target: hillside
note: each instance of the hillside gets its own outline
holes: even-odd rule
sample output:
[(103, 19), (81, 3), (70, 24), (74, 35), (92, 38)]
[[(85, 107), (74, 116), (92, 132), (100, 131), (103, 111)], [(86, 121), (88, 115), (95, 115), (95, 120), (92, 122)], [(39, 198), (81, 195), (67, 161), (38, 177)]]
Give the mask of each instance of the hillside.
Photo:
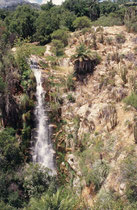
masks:
[[(67, 0), (57, 6), (51, 1), (39, 7), (24, 4), (17, 7), (13, 5), (0, 10), (0, 210), (87, 210), (137, 210), (137, 71), (137, 8), (136, 3), (117, 2), (105, 1), (101, 2), (84, 0)], [(0, 1), (10, 3), (15, 3), (15, 1)]]
[[(112, 190), (116, 196), (125, 196), (127, 183), (131, 181), (125, 178), (128, 174), (128, 169), (123, 167), (131, 167), (127, 163), (137, 156), (136, 145), (136, 107), (131, 97), (133, 93), (137, 76), (135, 71), (137, 63), (136, 56), (136, 49), (137, 39), (135, 34), (127, 33), (125, 26), (112, 26), (114, 27), (95, 28), (90, 32), (86, 32), (84, 35), (80, 32), (72, 33), (68, 46), (65, 50), (66, 58), (60, 60), (58, 65), (49, 69), (43, 71), (43, 76), (47, 78), (49, 83), (51, 77), (53, 86), (51, 85), (48, 91), (53, 98), (56, 102), (56, 108), (61, 109), (59, 118), (66, 122), (62, 126), (57, 123), (56, 126), (61, 128), (55, 132), (53, 139), (57, 145), (57, 151), (65, 150), (65, 154), (64, 161), (60, 163), (60, 167), (61, 173), (65, 173), (67, 177), (71, 178), (73, 173), (73, 186), (77, 192), (82, 188), (82, 195), (86, 201), (91, 206), (108, 194), (108, 200)], [(71, 58), (75, 51), (82, 41), (87, 47), (92, 46), (94, 32), (96, 37), (96, 52), (101, 56), (101, 63), (95, 67), (93, 73), (88, 75), (81, 81), (77, 81), (75, 77), (72, 79), (75, 90), (71, 91), (63, 85), (73, 72), (74, 67), (72, 63)], [(51, 55), (49, 44), (45, 56)], [(53, 117), (55, 112), (57, 118), (57, 114), (53, 108), (51, 108)], [(59, 105), (58, 101), (63, 101), (63, 104)], [(133, 174), (130, 174), (132, 180)], [(105, 205), (106, 199), (102, 205)], [(103, 208), (98, 207), (97, 209), (102, 209)], [(122, 39), (119, 41), (119, 36)], [(44, 61), (46, 57), (41, 60)], [(111, 202), (109, 199), (107, 202)]]

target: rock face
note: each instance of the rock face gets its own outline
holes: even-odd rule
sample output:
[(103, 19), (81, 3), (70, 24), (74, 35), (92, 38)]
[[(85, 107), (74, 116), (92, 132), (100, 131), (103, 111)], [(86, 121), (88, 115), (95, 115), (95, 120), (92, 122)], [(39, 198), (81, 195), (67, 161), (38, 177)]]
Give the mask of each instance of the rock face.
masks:
[(19, 4), (29, 2), (26, 0), (1, 0), (0, 3), (0, 8), (4, 8), (14, 6)]
[[(136, 36), (132, 33), (127, 33), (124, 26), (119, 27), (117, 26), (114, 27), (103, 27), (104, 43), (97, 42), (98, 47), (96, 51), (101, 56), (101, 62), (97, 66), (96, 65), (92, 74), (87, 74), (83, 81), (71, 79), (75, 84), (75, 90), (67, 89), (65, 81), (72, 71), (68, 71), (69, 65), (65, 65), (64, 72), (52, 69), (54, 85), (50, 90), (52, 95), (56, 90), (56, 96), (55, 101), (57, 101), (57, 96), (63, 100), (62, 104), (60, 106), (61, 112), (61, 117), (64, 121), (64, 123), (59, 131), (55, 136), (60, 136), (59, 146), (65, 154), (65, 159), (61, 164), (63, 171), (66, 171), (67, 175), (71, 177), (73, 186), (78, 193), (81, 186), (82, 190), (82, 195), (91, 207), (101, 194), (104, 189), (108, 192), (112, 190), (122, 196), (125, 194), (126, 186), (126, 182), (121, 171), (121, 164), (131, 152), (132, 146), (136, 147), (137, 141), (137, 122), (136, 111), (132, 106), (127, 106), (123, 99), (131, 94), (135, 88), (135, 83), (137, 78), (137, 74), (134, 70), (137, 60), (134, 51)], [(80, 45), (82, 39), (87, 46), (89, 44), (84, 40), (91, 39), (91, 33), (86, 33), (86, 35), (80, 35), (80, 32), (75, 32), (69, 45), (66, 49), (67, 60), (69, 60), (75, 53), (76, 48)], [(125, 43), (119, 45), (116, 40), (117, 33), (124, 33), (126, 39)], [(76, 66), (80, 67), (80, 73), (86, 66), (79, 62), (82, 60), (76, 60), (78, 63), (73, 62), (73, 74), (76, 70)], [(96, 31), (97, 41), (100, 36), (100, 32)], [(58, 81), (60, 80), (60, 88), (55, 87)], [(107, 42), (112, 38), (112, 46)], [(59, 67), (65, 64), (61, 61)], [(62, 81), (64, 81), (65, 87), (63, 87)], [(71, 169), (68, 173), (67, 167)], [(66, 168), (65, 161), (68, 163)], [(89, 46), (91, 50), (93, 49)]]
[[(15, 8), (19, 5), (26, 4), (31, 4), (28, 0), (0, 0), (0, 8), (14, 9)], [(36, 6), (35, 5), (38, 7), (38, 5), (37, 4), (32, 4), (32, 5)]]

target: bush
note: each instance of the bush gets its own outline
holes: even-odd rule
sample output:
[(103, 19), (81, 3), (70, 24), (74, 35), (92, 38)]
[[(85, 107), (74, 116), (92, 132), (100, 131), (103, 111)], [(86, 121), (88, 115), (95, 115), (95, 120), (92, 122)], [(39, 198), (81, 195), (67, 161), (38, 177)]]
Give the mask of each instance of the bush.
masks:
[(121, 44), (124, 43), (125, 43), (126, 39), (124, 35), (124, 34), (121, 33), (116, 35), (116, 39), (117, 43)]
[(39, 199), (32, 198), (29, 203), (28, 208), (25, 209), (28, 210), (34, 210), (38, 209), (45, 210), (51, 209), (52, 210), (62, 210), (83, 209), (81, 205), (81, 209), (80, 207), (80, 202), (76, 194), (73, 194), (72, 190), (68, 190), (63, 188), (59, 188), (56, 193), (49, 193), (43, 194), (41, 198)]
[(120, 198), (120, 197), (115, 195), (113, 192), (109, 191), (108, 192), (106, 191), (102, 191), (99, 196), (98, 198), (94, 204), (93, 210), (121, 210), (126, 209), (123, 207), (125, 207), (123, 202)]
[(53, 41), (52, 39), (52, 52), (57, 56), (63, 56), (64, 54), (64, 43), (63, 45), (62, 41), (54, 39)]
[(137, 109), (137, 94), (135, 93), (131, 93), (131, 95), (125, 98), (124, 101), (127, 105), (131, 105), (132, 106), (136, 109)]
[(74, 75), (73, 74), (69, 74), (67, 77), (66, 85), (67, 87), (67, 91), (74, 91), (75, 89), (75, 83), (73, 77), (74, 79)]
[(121, 165), (121, 169), (122, 179), (126, 184), (126, 193), (127, 199), (128, 199), (130, 203), (135, 203), (137, 200), (137, 164), (136, 155), (134, 151), (133, 150), (131, 155), (130, 153), (124, 160)]
[(70, 101), (68, 102), (75, 103), (75, 98), (71, 95), (73, 94), (68, 94), (67, 99)]
[(74, 70), (77, 77), (81, 76), (79, 75), (83, 75), (83, 76), (87, 74), (88, 73), (93, 73), (95, 66), (99, 64), (101, 61), (101, 59), (99, 55), (95, 52), (94, 51), (92, 52), (83, 44), (81, 44), (81, 45), (77, 47), (76, 52), (76, 54), (72, 56), (72, 60), (74, 61)]
[(64, 46), (67, 46), (68, 45), (68, 41), (69, 33), (67, 30), (61, 29), (57, 29), (59, 30), (54, 31), (51, 36), (52, 39), (55, 40), (60, 40), (60, 43), (63, 43)]
[(122, 25), (123, 24), (121, 20), (121, 19), (116, 16), (112, 16), (114, 15), (113, 14), (106, 16), (102, 16), (97, 20), (93, 22), (92, 21), (92, 25), (97, 26), (105, 26), (103, 27), (107, 26)]
[(23, 160), (23, 156), (20, 151), (18, 140), (15, 136), (15, 130), (12, 128), (6, 128), (0, 132), (0, 164), (1, 169), (6, 170), (8, 170), (12, 168), (16, 168), (21, 164)]
[(45, 52), (46, 48), (45, 46), (39, 46), (32, 44), (28, 44), (27, 42), (26, 47), (29, 49), (30, 53), (30, 54), (39, 56), (43, 56)]
[(0, 93), (3, 93), (5, 88), (5, 83), (4, 83), (2, 78), (0, 76)]
[(40, 197), (42, 194), (43, 193), (47, 191), (55, 192), (56, 188), (55, 177), (49, 175), (49, 169), (43, 168), (36, 164), (35, 165), (31, 164), (28, 166), (27, 166), (24, 172), (24, 182), (23, 186), (26, 192), (29, 196), (30, 197)]
[(73, 25), (73, 27), (76, 29), (80, 29), (81, 30), (83, 28), (87, 28), (91, 26), (91, 22), (89, 18), (85, 16), (81, 17), (76, 18), (76, 20), (74, 20)]

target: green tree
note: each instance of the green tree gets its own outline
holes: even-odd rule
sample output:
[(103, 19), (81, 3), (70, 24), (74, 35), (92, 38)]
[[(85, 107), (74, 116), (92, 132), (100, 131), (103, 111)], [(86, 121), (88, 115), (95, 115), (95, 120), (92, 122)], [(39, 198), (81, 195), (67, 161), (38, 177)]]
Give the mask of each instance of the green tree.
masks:
[(62, 45), (67, 46), (68, 42), (69, 32), (67, 30), (61, 29), (59, 29), (55, 31), (51, 34), (51, 38), (54, 39), (59, 40), (64, 44)]
[(54, 193), (56, 190), (56, 182), (55, 177), (50, 175), (50, 173), (49, 169), (42, 167), (36, 164), (36, 165), (31, 164), (27, 166), (26, 167), (24, 173), (24, 184), (23, 184), (25, 191), (28, 195), (30, 197), (35, 197), (39, 198), (42, 194), (43, 193), (48, 191)]
[(91, 22), (89, 18), (85, 16), (81, 17), (76, 18), (76, 20), (74, 20), (73, 25), (74, 28), (77, 29), (87, 28), (91, 26)]
[(60, 56), (64, 55), (64, 44), (59, 40), (53, 39), (52, 42), (52, 51), (56, 56)]
[(42, 4), (41, 9), (44, 10), (49, 10), (54, 6), (55, 6), (52, 1), (53, 0), (48, 1), (46, 4)]
[(35, 32), (36, 28), (35, 27), (35, 22), (38, 15), (36, 11), (29, 6), (28, 5), (24, 5), (22, 6), (18, 6), (16, 10), (8, 17), (5, 20), (7, 27), (10, 32), (10, 33), (14, 33), (18, 36), (23, 38), (32, 37)]
[(116, 11), (117, 9), (118, 11), (118, 4), (115, 3), (110, 1), (104, 1), (99, 4), (100, 11), (100, 15), (108, 15), (108, 14)]
[(45, 44), (48, 43), (51, 39), (51, 35), (54, 31), (59, 29), (63, 27), (66, 27), (72, 30), (73, 29), (72, 24), (75, 18), (75, 15), (72, 13), (59, 6), (55, 6), (50, 9), (51, 10), (46, 10), (42, 11), (37, 19), (36, 24), (36, 30), (35, 39), (41, 43), (41, 44)]
[(19, 146), (18, 139), (16, 139), (15, 134), (15, 130), (12, 128), (5, 128), (4, 130), (0, 132), (0, 163), (1, 169), (5, 170), (5, 169), (7, 170), (11, 168), (15, 168), (19, 166), (19, 164), (21, 164), (23, 159), (23, 155), (21, 154)]
[(96, 20), (99, 16), (100, 13), (98, 1), (94, 0), (67, 0), (63, 3), (63, 7), (75, 13), (75, 15), (79, 17), (86, 16), (90, 18), (92, 20)]

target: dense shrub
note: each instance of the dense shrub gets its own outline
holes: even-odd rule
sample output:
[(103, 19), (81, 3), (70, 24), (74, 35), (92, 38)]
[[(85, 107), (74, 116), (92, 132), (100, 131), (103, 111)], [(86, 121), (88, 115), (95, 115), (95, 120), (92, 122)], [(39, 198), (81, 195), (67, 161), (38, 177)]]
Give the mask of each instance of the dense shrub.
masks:
[(111, 14), (107, 16), (102, 16), (95, 21), (91, 23), (93, 24), (91, 25), (98, 26), (105, 26), (103, 27), (107, 26), (122, 25), (123, 25), (123, 24), (120, 18), (116, 16), (115, 16), (112, 14)]
[(77, 29), (87, 28), (91, 26), (91, 22), (89, 18), (85, 16), (81, 17), (76, 18), (76, 20), (74, 20), (73, 25), (74, 28)]
[(56, 56), (60, 56), (64, 55), (64, 43), (63, 45), (62, 41), (54, 39), (53, 41), (52, 39), (52, 51)]
[(127, 105), (131, 105), (132, 106), (136, 109), (137, 109), (137, 94), (135, 93), (131, 93), (131, 95), (125, 98), (124, 101)]
[(121, 210), (125, 209), (125, 207), (124, 202), (119, 198), (121, 197), (116, 195), (112, 192), (110, 191), (106, 192), (108, 191), (102, 191), (99, 195), (99, 196), (95, 203), (94, 204), (93, 210), (113, 210), (111, 209), (116, 210)]
[(81, 44), (81, 45), (77, 47), (76, 52), (76, 54), (72, 56), (72, 60), (74, 61), (74, 70), (77, 77), (79, 77), (79, 75), (86, 75), (88, 73), (93, 73), (95, 66), (99, 64), (101, 62), (101, 58), (100, 57), (96, 52), (92, 52), (83, 44)]
[(3, 80), (0, 76), (0, 93), (4, 92), (5, 84), (3, 81)]
[(18, 167), (21, 164), (23, 160), (23, 156), (20, 151), (18, 140), (15, 136), (15, 130), (12, 128), (6, 128), (0, 132), (0, 164), (2, 170), (9, 170), (9, 169)]
[(32, 210), (39, 209), (44, 210), (51, 209), (56, 210), (54, 209), (61, 210), (65, 210), (80, 209), (78, 210), (83, 209), (82, 206), (80, 208), (80, 203), (78, 198), (77, 196), (73, 194), (72, 190), (68, 190), (63, 188), (59, 188), (56, 193), (47, 193), (43, 194), (41, 198), (39, 199), (32, 198), (29, 203), (28, 208), (25, 209), (28, 210)]
[(53, 193), (55, 192), (56, 188), (56, 186), (55, 177), (49, 175), (49, 171), (50, 172), (48, 169), (40, 167), (39, 165), (35, 165), (31, 164), (25, 168), (24, 175), (24, 181), (23, 185), (26, 192), (29, 196), (30, 197), (39, 197), (41, 196), (43, 192), (50, 191)]
[(125, 35), (121, 33), (116, 35), (116, 39), (117, 43), (121, 44), (124, 43), (125, 43), (126, 39)]
[(123, 161), (121, 165), (122, 180), (125, 181), (126, 185), (126, 193), (127, 199), (128, 199), (130, 203), (136, 203), (137, 199), (137, 164), (136, 155), (134, 151), (133, 150), (131, 155), (130, 153)]
[(59, 29), (55, 31), (51, 34), (51, 38), (56, 40), (60, 40), (64, 45), (65, 46), (67, 46), (68, 42), (68, 38), (69, 34), (67, 30), (61, 29)]

